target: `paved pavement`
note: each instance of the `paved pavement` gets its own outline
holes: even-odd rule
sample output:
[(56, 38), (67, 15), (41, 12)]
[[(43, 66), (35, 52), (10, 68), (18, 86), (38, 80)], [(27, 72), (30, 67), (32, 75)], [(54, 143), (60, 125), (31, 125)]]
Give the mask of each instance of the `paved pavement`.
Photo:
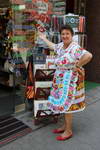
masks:
[[(8, 144), (2, 147), (1, 149), (4, 150), (99, 150), (100, 148), (100, 87), (98, 87), (91, 90), (87, 91), (86, 92), (86, 99), (87, 107), (84, 112), (79, 113), (75, 113), (73, 119), (73, 131), (74, 135), (73, 138), (70, 139), (62, 142), (63, 141), (56, 141), (56, 135), (55, 135), (51, 132), (54, 128), (59, 126), (59, 123), (55, 124), (49, 124), (49, 125), (39, 129), (40, 130), (34, 130), (38, 127), (34, 126), (32, 117), (31, 113), (27, 113), (19, 115), (18, 118), (22, 120), (27, 124), (33, 128), (33, 132)], [(60, 123), (61, 121), (61, 117), (59, 121)]]

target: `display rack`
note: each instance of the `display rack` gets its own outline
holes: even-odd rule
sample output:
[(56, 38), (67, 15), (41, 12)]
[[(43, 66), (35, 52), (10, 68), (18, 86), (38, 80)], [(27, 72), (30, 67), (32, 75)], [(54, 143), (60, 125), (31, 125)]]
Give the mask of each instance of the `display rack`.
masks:
[[(50, 96), (50, 90), (52, 83), (53, 76), (55, 71), (55, 69), (51, 69), (47, 67), (46, 68), (46, 64), (44, 65), (39, 65), (39, 68), (38, 65), (34, 65), (35, 75), (34, 73), (35, 77), (35, 93), (34, 106), (34, 110), (35, 124), (37, 123), (40, 118), (46, 116), (50, 116), (55, 115), (48, 109), (47, 102), (48, 104), (48, 99), (47, 101), (49, 94)], [(54, 116), (54, 121), (56, 121), (55, 117)]]
[(50, 89), (52, 85), (52, 82), (55, 70), (56, 69), (53, 62), (54, 58), (53, 56), (47, 56), (46, 61), (46, 63), (44, 64), (35, 64), (34, 67), (35, 84), (35, 91), (34, 106), (34, 110), (35, 124), (38, 124), (41, 119), (41, 118), (46, 117), (51, 117), (53, 122), (57, 122), (57, 118), (58, 119), (56, 114), (55, 114), (49, 110), (47, 105), (48, 101), (48, 97), (50, 94)]

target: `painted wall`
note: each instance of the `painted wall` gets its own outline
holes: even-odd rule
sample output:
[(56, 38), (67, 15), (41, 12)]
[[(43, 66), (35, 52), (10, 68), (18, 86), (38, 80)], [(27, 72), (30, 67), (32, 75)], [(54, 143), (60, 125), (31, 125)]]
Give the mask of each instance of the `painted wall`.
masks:
[(89, 63), (86, 67), (86, 76), (88, 80), (100, 83), (100, 1), (98, 0), (90, 0), (92, 1), (87, 0), (86, 7), (86, 21), (87, 25), (86, 23), (87, 40), (87, 48), (91, 53), (92, 51), (93, 57), (93, 58), (91, 62), (92, 63)]

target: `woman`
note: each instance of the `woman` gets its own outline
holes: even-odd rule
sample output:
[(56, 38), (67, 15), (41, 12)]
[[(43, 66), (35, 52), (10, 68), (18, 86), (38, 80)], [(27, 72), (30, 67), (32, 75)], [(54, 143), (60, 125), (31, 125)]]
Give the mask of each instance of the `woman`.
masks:
[(51, 89), (51, 93), (48, 99), (49, 100), (48, 105), (51, 110), (56, 113), (64, 113), (65, 115), (65, 121), (63, 125), (60, 128), (53, 130), (53, 133), (63, 133), (55, 139), (60, 140), (66, 140), (72, 137), (73, 133), (72, 132), (72, 113), (81, 111), (85, 109), (85, 104), (84, 100), (85, 96), (84, 89), (84, 70), (82, 67), (90, 61), (92, 57), (92, 54), (84, 49), (83, 49), (76, 43), (72, 41), (73, 34), (73, 30), (72, 29), (69, 25), (66, 25), (62, 27), (60, 32), (61, 34), (61, 38), (62, 42), (58, 44), (55, 44), (49, 41), (46, 37), (46, 36), (41, 33), (40, 32), (39, 36), (49, 47), (49, 48), (54, 50), (57, 54), (57, 56), (55, 60), (55, 63), (57, 67), (53, 80), (53, 84)]

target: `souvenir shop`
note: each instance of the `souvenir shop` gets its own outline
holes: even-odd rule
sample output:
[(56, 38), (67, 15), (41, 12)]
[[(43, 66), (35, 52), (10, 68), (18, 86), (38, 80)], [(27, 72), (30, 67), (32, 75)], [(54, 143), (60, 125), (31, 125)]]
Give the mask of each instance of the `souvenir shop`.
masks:
[[(85, 16), (86, 14), (86, 0), (71, 0), (73, 1), (67, 0), (5, 0), (8, 2), (4, 3), (2, 0), (2, 5), (0, 7), (0, 116), (10, 114), (15, 114), (21, 112), (28, 111), (32, 111), (34, 116), (40, 115), (38, 110), (42, 110), (42, 114), (47, 107), (46, 104), (47, 100), (50, 93), (50, 89), (52, 82), (53, 75), (55, 70), (54, 59), (56, 54), (50, 50), (45, 43), (38, 38), (37, 30), (38, 30), (46, 34), (46, 35), (52, 42), (56, 43), (60, 42), (60, 35), (59, 30), (62, 24), (69, 24), (73, 29), (75, 34), (74, 35), (73, 40), (79, 43), (82, 47), (87, 48), (86, 20)], [(48, 114), (51, 112), (45, 112)]]

